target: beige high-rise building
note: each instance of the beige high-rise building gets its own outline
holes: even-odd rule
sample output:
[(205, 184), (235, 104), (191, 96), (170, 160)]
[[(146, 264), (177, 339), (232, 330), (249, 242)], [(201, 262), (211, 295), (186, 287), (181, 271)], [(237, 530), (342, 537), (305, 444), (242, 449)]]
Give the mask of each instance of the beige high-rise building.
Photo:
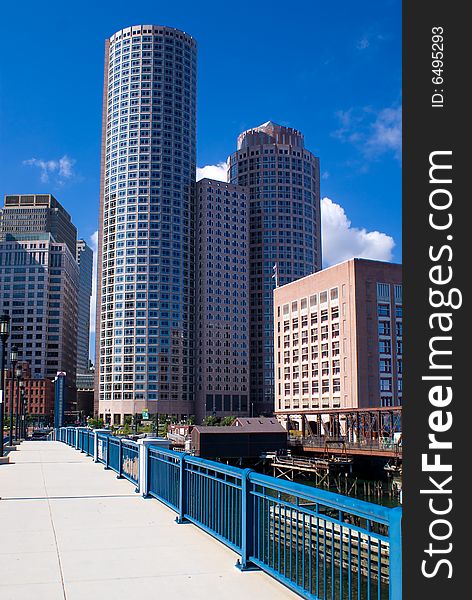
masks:
[(333, 266), (278, 288), (274, 292), (275, 390), (275, 411), (279, 416), (300, 414), (307, 415), (320, 409), (385, 407), (402, 405), (402, 265), (355, 258)]
[(249, 398), (249, 257), (248, 190), (241, 186), (209, 179), (202, 179), (197, 183), (196, 204), (196, 240), (195, 265), (196, 308), (195, 321), (196, 415), (198, 423), (206, 416), (250, 415)]

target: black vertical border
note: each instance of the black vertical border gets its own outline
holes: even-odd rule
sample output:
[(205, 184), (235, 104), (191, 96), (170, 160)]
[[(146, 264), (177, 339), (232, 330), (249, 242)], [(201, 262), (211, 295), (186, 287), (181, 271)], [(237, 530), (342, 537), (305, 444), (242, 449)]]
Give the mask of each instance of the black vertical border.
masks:
[[(404, 434), (403, 533), (403, 598), (407, 600), (426, 599), (457, 600), (471, 596), (469, 571), (472, 576), (471, 547), (472, 494), (466, 489), (472, 478), (472, 435), (471, 418), (472, 392), (468, 381), (472, 372), (472, 344), (468, 343), (472, 333), (471, 320), (467, 318), (468, 306), (467, 284), (472, 277), (470, 217), (471, 193), (468, 175), (472, 173), (471, 151), (466, 148), (470, 130), (472, 103), (469, 97), (472, 26), (465, 14), (467, 5), (459, 2), (406, 0), (403, 4), (403, 236), (405, 329), (404, 334), (404, 407), (403, 430)], [(429, 363), (429, 340), (434, 333), (428, 323), (429, 315), (434, 312), (429, 303), (429, 270), (433, 264), (428, 255), (430, 245), (437, 249), (449, 243), (453, 252), (452, 262), (447, 262), (448, 252), (444, 253), (441, 265), (453, 267), (453, 279), (449, 287), (459, 288), (464, 296), (461, 309), (452, 310), (452, 375), (453, 401), (446, 410), (452, 411), (453, 423), (450, 431), (442, 434), (442, 439), (452, 439), (453, 449), (441, 452), (441, 462), (452, 462), (452, 495), (436, 495), (438, 505), (448, 497), (452, 497), (453, 509), (446, 517), (452, 523), (453, 531), (448, 541), (431, 540), (429, 529), (431, 522), (440, 517), (432, 514), (428, 505), (430, 496), (420, 493), (420, 489), (432, 489), (428, 474), (421, 471), (421, 455), (428, 451), (428, 416), (435, 408), (428, 402), (428, 391), (433, 383), (422, 381), (422, 376), (427, 374)], [(450, 211), (454, 221), (448, 232), (434, 231), (429, 225), (429, 196), (434, 187), (429, 181), (429, 158), (431, 151), (452, 150), (452, 185), (447, 186), (454, 196)], [(432, 81), (432, 36), (434, 26), (444, 29), (443, 85), (434, 85)], [(433, 578), (426, 578), (421, 571), (422, 560), (427, 559), (430, 572), (440, 558), (451, 560), (452, 578), (448, 579), (449, 569), (444, 563)], [(431, 102), (435, 88), (444, 90), (444, 107), (433, 108)], [(431, 541), (435, 549), (445, 549), (451, 542), (453, 551), (429, 557), (425, 552)], [(438, 480), (444, 479), (445, 473), (438, 473)], [(453, 235), (453, 240), (446, 240), (446, 235)]]

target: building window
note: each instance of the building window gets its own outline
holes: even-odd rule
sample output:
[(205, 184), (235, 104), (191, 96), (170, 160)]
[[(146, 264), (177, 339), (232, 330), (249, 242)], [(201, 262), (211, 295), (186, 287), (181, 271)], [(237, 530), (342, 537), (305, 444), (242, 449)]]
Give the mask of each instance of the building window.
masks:
[(379, 343), (379, 353), (382, 354), (391, 354), (391, 341), (389, 340), (380, 340)]
[(380, 299), (386, 299), (386, 300), (390, 299), (390, 286), (389, 284), (381, 283), (377, 283), (377, 297)]
[(402, 303), (402, 285), (395, 285), (394, 288), (394, 293), (395, 301), (399, 303)]
[(378, 316), (381, 317), (390, 317), (390, 305), (388, 304), (378, 304)]

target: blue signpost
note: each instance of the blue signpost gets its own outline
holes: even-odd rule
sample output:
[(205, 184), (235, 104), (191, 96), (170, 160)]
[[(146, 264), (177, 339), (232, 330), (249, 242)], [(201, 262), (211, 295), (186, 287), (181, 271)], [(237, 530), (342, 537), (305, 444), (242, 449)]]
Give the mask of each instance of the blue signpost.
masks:
[(63, 426), (64, 416), (64, 398), (65, 386), (66, 372), (58, 371), (55, 380), (55, 396), (54, 419), (54, 427), (58, 428)]

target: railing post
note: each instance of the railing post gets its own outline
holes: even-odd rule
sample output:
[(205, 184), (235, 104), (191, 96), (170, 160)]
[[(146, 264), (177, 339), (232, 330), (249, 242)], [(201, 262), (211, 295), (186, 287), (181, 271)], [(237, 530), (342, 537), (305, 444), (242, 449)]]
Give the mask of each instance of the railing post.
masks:
[(139, 464), (138, 477), (138, 482), (137, 486), (136, 491), (141, 493), (144, 498), (148, 495), (148, 451), (147, 444), (143, 443), (145, 438), (137, 440), (139, 454), (138, 455)]
[(97, 430), (95, 430), (93, 431), (94, 437), (94, 449), (93, 454), (94, 462), (97, 463), (98, 461), (98, 434)]
[(402, 600), (402, 531), (401, 527), (402, 523), (402, 509), (399, 507), (391, 509), (389, 525), (389, 600)]
[(254, 518), (253, 503), (251, 493), (251, 486), (250, 477), (254, 469), (244, 469), (242, 474), (241, 487), (241, 559), (236, 562), (236, 567), (242, 571), (259, 570), (259, 567), (250, 562), (250, 556), (252, 556), (254, 551)]
[(122, 470), (123, 456), (123, 452), (122, 439), (120, 436), (119, 441), (119, 467), (117, 477), (118, 479), (122, 478)]
[(110, 445), (110, 436), (109, 434), (106, 438), (106, 450), (105, 469), (109, 469), (109, 463)]
[(93, 431), (94, 435), (94, 455), (93, 453), (94, 458), (94, 462), (98, 462), (98, 434), (101, 433), (107, 433), (110, 431), (106, 429), (96, 429)]
[(139, 451), (139, 473), (138, 484), (136, 491), (141, 493), (142, 497), (147, 497), (149, 492), (148, 454), (149, 456), (148, 447), (151, 445), (155, 445), (169, 449), (169, 442), (168, 440), (156, 437), (147, 437), (138, 440), (137, 442)]
[(179, 513), (177, 518), (176, 516), (176, 521), (179, 525), (186, 522), (185, 517), (187, 506), (186, 507), (187, 497), (187, 472), (185, 466), (185, 460), (189, 453), (183, 453), (179, 458)]

